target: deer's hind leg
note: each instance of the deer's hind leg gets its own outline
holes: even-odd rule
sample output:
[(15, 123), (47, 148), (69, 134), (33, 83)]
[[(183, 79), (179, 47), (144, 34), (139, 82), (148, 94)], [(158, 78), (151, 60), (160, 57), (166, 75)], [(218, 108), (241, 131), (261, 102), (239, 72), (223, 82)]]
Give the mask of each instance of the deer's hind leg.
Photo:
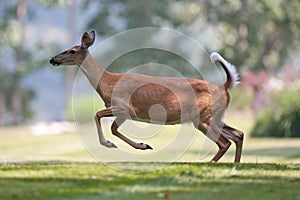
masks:
[(231, 142), (225, 137), (221, 134), (221, 130), (215, 125), (214, 124), (210, 125), (207, 124), (202, 122), (198, 122), (196, 126), (194, 122), (194, 126), (203, 133), (210, 139), (217, 144), (217, 145), (219, 149), (218, 151), (211, 161), (212, 162), (217, 162), (226, 152), (229, 148), (231, 144)]
[(244, 138), (244, 134), (243, 132), (232, 127), (224, 123), (223, 129), (222, 131), (222, 135), (223, 135), (227, 138), (235, 142), (236, 146), (235, 158), (235, 162), (240, 162), (242, 151), (243, 142)]

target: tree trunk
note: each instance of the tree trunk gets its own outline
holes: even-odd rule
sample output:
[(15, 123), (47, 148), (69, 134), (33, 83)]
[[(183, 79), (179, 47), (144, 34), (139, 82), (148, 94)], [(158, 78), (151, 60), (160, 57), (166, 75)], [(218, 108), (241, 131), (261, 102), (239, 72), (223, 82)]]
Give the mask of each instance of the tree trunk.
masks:
[[(65, 104), (65, 114), (64, 118), (66, 118), (67, 108), (68, 104), (69, 104), (72, 97), (73, 86), (75, 78), (76, 72), (76, 68), (73, 66), (68, 66), (66, 67), (65, 82), (66, 95)], [(76, 35), (76, 25), (77, 21), (76, 19), (77, 13), (76, 15), (77, 10), (77, 7), (76, 0), (74, 0), (70, 3), (72, 4), (68, 6), (68, 31), (69, 29), (70, 38), (68, 42), (70, 46), (73, 45), (74, 40)]]
[(5, 100), (4, 93), (0, 87), (0, 126), (1, 126), (5, 125), (4, 116), (4, 115), (6, 111), (5, 107), (6, 109)]
[[(27, 1), (25, 0), (19, 0), (17, 6), (17, 17), (19, 25), (20, 33), (20, 44), (19, 42), (18, 47), (16, 50), (17, 71), (18, 71), (24, 61), (24, 48), (25, 28), (25, 23), (27, 12)], [(12, 97), (12, 123), (13, 125), (17, 125), (21, 123), (22, 121), (22, 113), (21, 96), (19, 88), (20, 76), (17, 74), (14, 78), (14, 86), (16, 86), (14, 91)]]

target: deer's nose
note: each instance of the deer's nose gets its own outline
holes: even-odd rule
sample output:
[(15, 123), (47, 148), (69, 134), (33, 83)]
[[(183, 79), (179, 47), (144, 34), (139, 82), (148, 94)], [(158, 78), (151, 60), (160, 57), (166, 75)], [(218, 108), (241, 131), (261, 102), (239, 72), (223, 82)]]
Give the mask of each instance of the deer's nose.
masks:
[(51, 58), (49, 62), (51, 62), (49, 63), (55, 66), (58, 66), (60, 63), (56, 61), (52, 58)]

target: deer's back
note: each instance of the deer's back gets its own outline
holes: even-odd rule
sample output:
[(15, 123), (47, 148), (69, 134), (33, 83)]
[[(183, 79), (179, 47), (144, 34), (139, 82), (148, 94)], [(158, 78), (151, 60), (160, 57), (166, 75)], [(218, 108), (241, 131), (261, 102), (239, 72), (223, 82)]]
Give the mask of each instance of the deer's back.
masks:
[(182, 120), (190, 120), (195, 114), (199, 115), (202, 110), (208, 110), (211, 108), (207, 108), (211, 105), (211, 92), (219, 92), (220, 86), (214, 84), (203, 80), (168, 77), (156, 77), (137, 74), (124, 74), (118, 81), (114, 88), (111, 102), (117, 104), (130, 112), (131, 117), (147, 121), (162, 121), (170, 123)]

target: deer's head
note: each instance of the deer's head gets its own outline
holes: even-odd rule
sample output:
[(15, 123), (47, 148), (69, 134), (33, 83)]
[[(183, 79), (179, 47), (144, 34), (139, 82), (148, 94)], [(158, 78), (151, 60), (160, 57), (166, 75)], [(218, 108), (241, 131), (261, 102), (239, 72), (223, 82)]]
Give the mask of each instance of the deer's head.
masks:
[(55, 66), (64, 65), (81, 65), (84, 60), (86, 57), (88, 50), (89, 47), (94, 44), (95, 38), (95, 33), (96, 32), (92, 31), (89, 33), (85, 32), (82, 36), (81, 43), (81, 45), (78, 45), (71, 48), (55, 56), (50, 59), (50, 63)]

